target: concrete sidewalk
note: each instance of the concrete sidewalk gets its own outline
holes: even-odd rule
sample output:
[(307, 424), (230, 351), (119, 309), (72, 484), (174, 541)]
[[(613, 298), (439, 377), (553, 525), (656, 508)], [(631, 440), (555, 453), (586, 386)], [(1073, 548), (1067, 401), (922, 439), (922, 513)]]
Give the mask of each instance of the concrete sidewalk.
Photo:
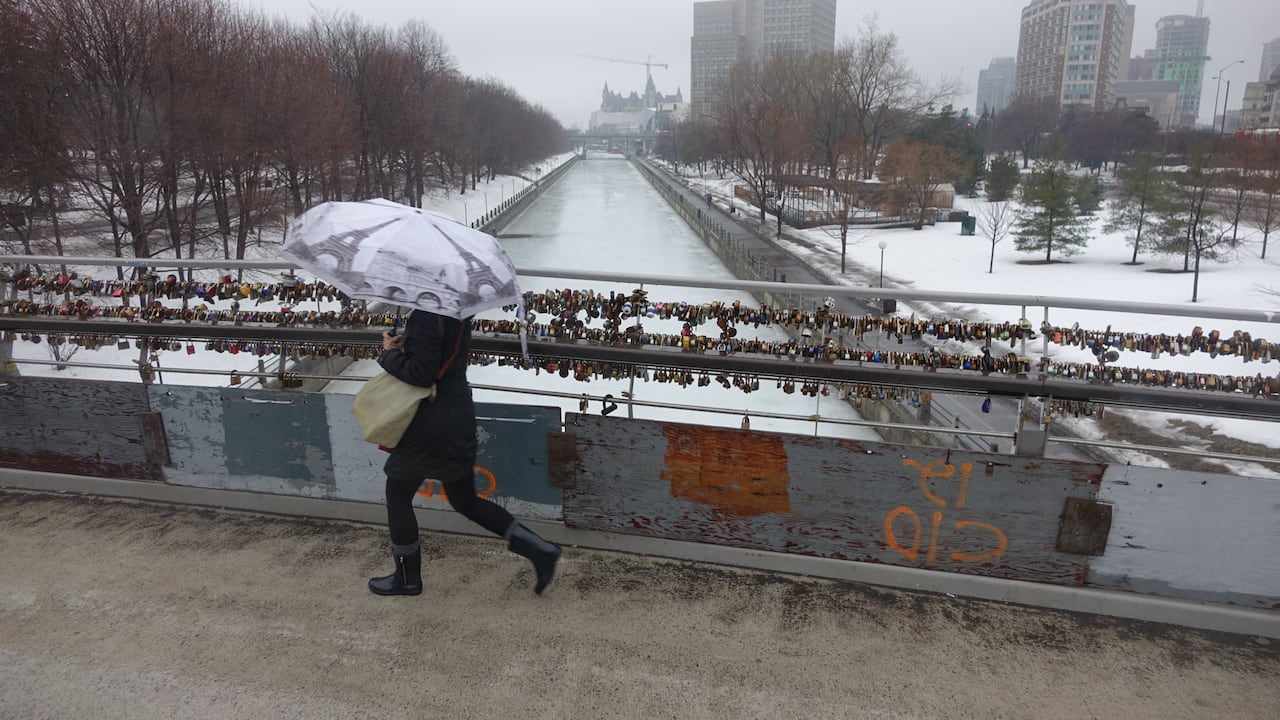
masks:
[(426, 592), (417, 598), (378, 598), (365, 591), (364, 580), (389, 568), (382, 527), (63, 494), (0, 490), (0, 718), (658, 718), (1273, 718), (1280, 703), (1280, 647), (1274, 641), (755, 571), (567, 547), (556, 582), (542, 598), (533, 595), (527, 562), (507, 552), (500, 541), (437, 533), (424, 534)]

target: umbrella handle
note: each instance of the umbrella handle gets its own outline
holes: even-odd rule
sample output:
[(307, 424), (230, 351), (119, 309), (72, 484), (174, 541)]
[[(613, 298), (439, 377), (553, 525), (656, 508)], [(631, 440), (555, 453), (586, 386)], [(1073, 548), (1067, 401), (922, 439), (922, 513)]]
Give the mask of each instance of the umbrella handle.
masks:
[(400, 316), (398, 315), (393, 318), (393, 323), (392, 327), (389, 332), (389, 335), (393, 337), (397, 335), (400, 322)]

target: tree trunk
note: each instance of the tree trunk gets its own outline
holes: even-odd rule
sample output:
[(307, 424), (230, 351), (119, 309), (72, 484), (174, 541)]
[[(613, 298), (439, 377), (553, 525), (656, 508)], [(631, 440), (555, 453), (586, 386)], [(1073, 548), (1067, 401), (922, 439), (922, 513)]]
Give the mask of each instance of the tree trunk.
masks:
[(1197, 302), (1198, 296), (1198, 283), (1200, 264), (1200, 258), (1201, 254), (1199, 245), (1197, 245), (1195, 249), (1195, 257), (1193, 281), (1193, 292), (1191, 300), (1192, 303)]

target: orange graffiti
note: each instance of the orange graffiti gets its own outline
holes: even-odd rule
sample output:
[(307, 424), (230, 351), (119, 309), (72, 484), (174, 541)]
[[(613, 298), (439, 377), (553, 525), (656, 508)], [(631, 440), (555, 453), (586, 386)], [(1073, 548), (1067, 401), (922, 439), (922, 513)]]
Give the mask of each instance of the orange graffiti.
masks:
[[(910, 506), (902, 505), (891, 510), (885, 518), (884, 529), (887, 546), (898, 552), (913, 563), (919, 555), (924, 532), (919, 515)], [(1008, 549), (1008, 539), (1002, 530), (992, 524), (971, 520), (961, 520), (953, 522), (950, 529), (958, 532), (967, 528), (982, 530), (990, 534), (994, 540), (994, 549), (979, 553), (955, 551), (946, 556), (953, 562), (970, 563), (989, 561), (1001, 557)], [(947, 507), (948, 501), (935, 494), (928, 483), (933, 479), (950, 479), (956, 474), (956, 466), (940, 461), (932, 461), (924, 466), (911, 459), (905, 459), (904, 465), (914, 467), (919, 471), (921, 492), (927, 501), (939, 507)], [(940, 539), (945, 542), (942, 534), (944, 517), (942, 510), (933, 510), (931, 515), (925, 564), (936, 564)], [(959, 466), (959, 487), (954, 502), (955, 509), (963, 509), (967, 500), (967, 491), (972, 469), (972, 463), (964, 463)], [(908, 515), (914, 525), (910, 545), (905, 547), (894, 530), (895, 520), (904, 515)]]
[(998, 543), (996, 549), (980, 554), (957, 552), (951, 553), (951, 558), (958, 562), (978, 562), (995, 559), (1004, 554), (1008, 546), (1008, 540), (1004, 533), (998, 528), (992, 525), (976, 521), (959, 521), (954, 524), (955, 529), (960, 530), (966, 527), (976, 527), (986, 530), (996, 537)]
[[(928, 500), (939, 506), (945, 507), (948, 503), (941, 498), (937, 497), (931, 490), (928, 483), (930, 479), (944, 479), (952, 477), (955, 471), (955, 466), (938, 460), (932, 461), (927, 466), (922, 466), (917, 462), (909, 458), (904, 460), (904, 465), (913, 466), (918, 469), (920, 476), (921, 491)], [(967, 489), (972, 469), (972, 463), (964, 463), (959, 466), (961, 471), (960, 488), (956, 498), (956, 508), (962, 509), (966, 502)]]
[[(900, 506), (892, 510), (886, 517), (884, 528), (889, 546), (902, 554), (909, 560), (914, 561), (918, 553), (921, 530), (920, 519), (910, 507)], [(914, 522), (913, 544), (910, 549), (902, 547), (898, 541), (893, 529), (894, 520), (900, 515), (908, 512)]]
[(669, 482), (672, 495), (744, 515), (790, 512), (791, 506), (787, 455), (780, 436), (711, 427), (664, 424), (662, 429), (667, 445), (661, 477)]
[[(474, 470), (479, 474), (487, 478), (487, 487), (476, 494), (481, 498), (490, 498), (496, 491), (497, 483), (495, 475), (485, 467), (475, 466)], [(418, 489), (415, 494), (428, 500), (434, 496), (437, 483), (435, 479), (427, 478), (423, 487)], [(439, 488), (439, 500), (447, 503), (447, 498), (442, 482)]]

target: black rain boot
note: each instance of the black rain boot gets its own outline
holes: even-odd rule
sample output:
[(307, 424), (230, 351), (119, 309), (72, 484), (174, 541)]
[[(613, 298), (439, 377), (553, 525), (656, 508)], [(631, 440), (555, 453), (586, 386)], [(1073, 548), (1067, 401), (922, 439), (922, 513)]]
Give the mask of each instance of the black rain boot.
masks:
[(560, 547), (543, 539), (516, 521), (512, 521), (503, 537), (509, 541), (508, 549), (532, 561), (536, 576), (535, 593), (540, 595), (552, 580), (557, 562), (561, 554)]
[(393, 553), (396, 569), (392, 574), (381, 577), (371, 578), (368, 582), (369, 590), (375, 594), (384, 596), (405, 595), (420, 595), (422, 591), (421, 570), (421, 550), (416, 550), (406, 554)]

